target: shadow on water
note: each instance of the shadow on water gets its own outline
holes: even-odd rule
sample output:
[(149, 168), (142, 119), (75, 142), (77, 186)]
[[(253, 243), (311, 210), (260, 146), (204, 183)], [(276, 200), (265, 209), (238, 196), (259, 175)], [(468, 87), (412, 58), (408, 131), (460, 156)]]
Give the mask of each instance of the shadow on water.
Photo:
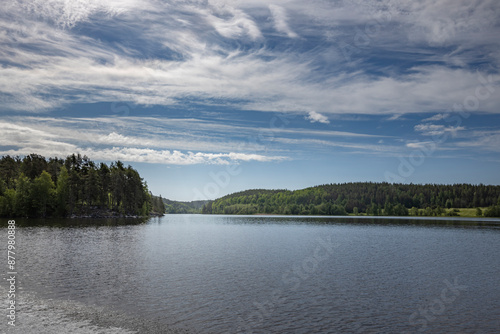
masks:
[[(146, 224), (151, 219), (148, 217), (142, 217), (140, 218), (48, 218), (44, 219), (38, 218), (34, 219), (22, 218), (15, 218), (16, 226), (21, 228), (26, 227), (43, 227), (66, 228), (83, 227), (114, 226), (135, 225)], [(7, 227), (8, 223), (8, 219), (0, 219), (0, 227)]]
[[(21, 228), (26, 227), (80, 228), (82, 227), (119, 226), (138, 225), (151, 223), (162, 224), (168, 223), (173, 218), (183, 217), (183, 222), (203, 222), (216, 221), (216, 224), (245, 225), (349, 225), (406, 226), (447, 227), (474, 228), (487, 228), (500, 229), (500, 219), (476, 218), (434, 217), (396, 217), (374, 216), (290, 216), (268, 215), (167, 215), (163, 217), (117, 218), (53, 218), (39, 219), (15, 218), (16, 226)], [(0, 228), (8, 227), (8, 219), (4, 218), (0, 220)]]
[(476, 228), (496, 228), (500, 229), (500, 219), (478, 218), (431, 217), (411, 217), (359, 216), (285, 216), (247, 215), (243, 216), (235, 215), (229, 216), (218, 216), (225, 220), (228, 224), (274, 224), (299, 225), (334, 225), (338, 224), (349, 225), (367, 225), (408, 226), (445, 227)]

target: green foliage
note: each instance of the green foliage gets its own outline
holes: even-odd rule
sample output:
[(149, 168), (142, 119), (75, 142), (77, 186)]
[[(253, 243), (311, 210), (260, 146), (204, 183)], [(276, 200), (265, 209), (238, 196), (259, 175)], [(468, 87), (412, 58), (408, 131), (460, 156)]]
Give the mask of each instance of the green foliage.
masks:
[(410, 209), (409, 214), (409, 215), (414, 216), (419, 216), (420, 212), (419, 214), (419, 209), (416, 207), (414, 206)]
[(409, 215), (440, 216), (452, 214), (442, 208), (472, 208), (474, 202), (487, 206), (495, 205), (500, 199), (500, 186), (472, 185), (466, 184), (444, 185), (428, 184), (424, 185), (377, 183), (366, 182), (362, 183), (328, 184), (294, 191), (254, 189), (228, 195), (205, 204), (201, 211), (207, 214), (222, 214), (226, 213), (239, 214), (257, 213), (295, 215), (342, 215), (350, 213), (356, 214), (405, 216)]
[(480, 217), (481, 215), (482, 217), (483, 213), (481, 209), (482, 208), (477, 207), (476, 210), (476, 216)]
[(16, 192), (14, 204), (14, 214), (17, 216), (29, 216), (33, 215), (33, 212), (31, 196), (32, 192), (31, 191), (31, 182), (22, 172), (16, 180)]
[(160, 196), (155, 196), (151, 195), (151, 209), (147, 212), (151, 211), (157, 214), (158, 214), (162, 215), (166, 213), (166, 207), (164, 203), (164, 199)]
[(162, 199), (166, 206), (165, 212), (171, 214), (191, 214), (208, 213), (212, 213), (207, 211), (209, 208), (205, 208), (205, 212), (202, 212), (205, 204), (209, 203), (209, 201), (203, 200), (198, 201), (186, 202), (174, 201), (166, 199)]
[(485, 210), (484, 215), (486, 217), (500, 217), (500, 205), (494, 205), (496, 206), (491, 206), (489, 207)]
[(448, 210), (449, 209), (453, 207), (453, 201), (449, 198), (446, 201), (445, 206)]
[(0, 196), (0, 213), (2, 213), (7, 216), (14, 216), (15, 214), (15, 209), (16, 191), (13, 189), (6, 189), (3, 195), (4, 196)]
[(39, 177), (35, 178), (32, 184), (30, 197), (31, 197), (32, 204), (34, 215), (38, 217), (45, 217), (52, 214), (54, 207), (54, 203), (56, 192), (54, 183), (50, 175), (47, 171), (42, 171)]
[(57, 181), (56, 192), (56, 201), (55, 199), (56, 215), (59, 216), (66, 216), (68, 211), (69, 188), (69, 177), (68, 172), (65, 166), (62, 166), (60, 170), (59, 176)]
[(47, 161), (44, 157), (36, 154), (31, 154), (22, 159), (5, 156), (0, 159), (0, 216), (49, 217), (47, 216), (90, 215), (96, 212), (112, 210), (125, 215), (148, 215), (152, 210), (156, 214), (164, 214), (163, 198), (151, 195), (138, 172), (130, 166), (125, 168), (122, 162), (118, 161), (108, 166), (102, 162), (98, 168), (95, 163), (84, 156), (72, 154), (65, 159), (51, 158)]

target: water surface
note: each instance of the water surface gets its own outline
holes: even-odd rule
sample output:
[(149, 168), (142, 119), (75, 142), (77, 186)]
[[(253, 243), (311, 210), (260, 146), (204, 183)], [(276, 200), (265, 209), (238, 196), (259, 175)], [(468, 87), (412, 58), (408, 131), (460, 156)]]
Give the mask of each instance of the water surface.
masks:
[[(33, 333), (40, 332), (32, 318), (48, 316), (37, 312), (37, 305), (46, 305), (43, 310), (60, 316), (59, 324), (79, 324), (80, 333), (114, 331), (160, 333), (175, 330), (191, 333), (412, 333), (425, 332), (496, 333), (500, 327), (500, 256), (500, 224), (494, 220), (432, 220), (364, 219), (320, 217), (169, 215), (144, 221), (75, 220), (17, 221), (18, 269), (21, 295), (26, 298), (24, 319), (22, 308), (18, 313), (19, 326), (30, 324)], [(6, 241), (6, 228), (1, 228), (0, 238)]]

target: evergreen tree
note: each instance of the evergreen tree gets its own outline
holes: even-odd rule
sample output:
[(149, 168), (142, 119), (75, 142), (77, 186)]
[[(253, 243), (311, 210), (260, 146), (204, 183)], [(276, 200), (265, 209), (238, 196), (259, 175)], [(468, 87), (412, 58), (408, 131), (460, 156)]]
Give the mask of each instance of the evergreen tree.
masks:
[(32, 216), (33, 212), (32, 202), (31, 197), (31, 182), (28, 177), (25, 176), (22, 172), (16, 180), (16, 192), (14, 205), (14, 209), (15, 215), (27, 217), (28, 216)]
[(38, 217), (46, 217), (47, 215), (51, 215), (54, 207), (55, 192), (55, 186), (50, 175), (47, 171), (42, 171), (41, 175), (33, 180), (31, 191), (31, 198), (33, 210), (34, 215)]
[(69, 188), (69, 177), (68, 172), (65, 166), (62, 166), (59, 175), (57, 182), (56, 193), (56, 215), (61, 216), (66, 216), (68, 212)]
[(116, 212), (129, 215), (147, 215), (155, 206), (155, 212), (161, 214), (165, 213), (165, 206), (162, 198), (152, 197), (147, 189), (147, 185), (136, 170), (129, 165), (126, 169), (120, 161), (112, 164), (110, 169), (106, 164), (102, 163), (98, 167), (88, 157), (74, 154), (69, 156), (64, 160), (56, 158), (50, 158), (48, 162), (41, 155), (31, 154), (22, 159), (7, 156), (0, 158), (0, 216), (9, 216), (43, 217), (52, 215), (63, 216), (74, 214), (88, 214), (97, 209), (106, 210), (112, 209)]

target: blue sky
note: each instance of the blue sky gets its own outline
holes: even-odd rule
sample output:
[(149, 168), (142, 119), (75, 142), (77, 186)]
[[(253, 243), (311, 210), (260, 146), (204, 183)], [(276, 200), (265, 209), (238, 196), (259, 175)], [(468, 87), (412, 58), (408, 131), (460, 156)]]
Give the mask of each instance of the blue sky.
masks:
[(495, 0), (476, 1), (448, 0), (397, 1), (323, 0), (301, 1), (223, 0), (213, 1), (109, 0), (6, 0), (0, 11), (0, 154), (21, 155), (37, 153), (47, 157), (81, 153), (96, 161), (110, 162), (119, 159), (139, 170), (153, 192), (174, 200), (211, 199), (248, 188), (297, 189), (320, 184), (361, 181), (419, 183), (473, 183), (500, 184), (500, 3)]

